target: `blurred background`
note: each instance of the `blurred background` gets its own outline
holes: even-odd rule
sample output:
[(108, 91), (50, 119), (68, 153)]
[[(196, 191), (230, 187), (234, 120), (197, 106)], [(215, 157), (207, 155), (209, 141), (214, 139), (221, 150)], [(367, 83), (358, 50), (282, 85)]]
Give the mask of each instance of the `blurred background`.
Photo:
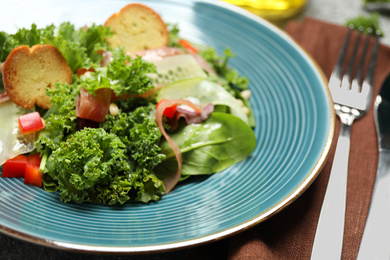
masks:
[(300, 20), (306, 17), (313, 17), (317, 19), (336, 24), (343, 25), (350, 19), (356, 19), (362, 16), (367, 17), (372, 15), (377, 16), (379, 25), (382, 30), (384, 35), (382, 43), (390, 45), (390, 0), (301, 0), (221, 0), (239, 6), (265, 19), (282, 28), (291, 20)]

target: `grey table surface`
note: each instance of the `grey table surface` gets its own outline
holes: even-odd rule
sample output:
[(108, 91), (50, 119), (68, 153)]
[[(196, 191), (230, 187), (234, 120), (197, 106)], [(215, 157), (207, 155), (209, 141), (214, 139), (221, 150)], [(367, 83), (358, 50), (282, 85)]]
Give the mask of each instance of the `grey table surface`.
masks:
[[(114, 260), (129, 259), (163, 260), (168, 259), (172, 260), (184, 258), (187, 252), (185, 249), (162, 253), (135, 255), (105, 255), (71, 252), (47, 247), (20, 240), (5, 234), (0, 233), (0, 260), (28, 259), (70, 259), (74, 260), (104, 259)], [(362, 14), (370, 13), (362, 7), (363, 0), (309, 0), (301, 15), (298, 16), (294, 19), (301, 19), (306, 16), (317, 18), (329, 22), (337, 24), (344, 24), (346, 19), (355, 17)], [(385, 35), (381, 42), (390, 46), (390, 12), (386, 13), (380, 13), (380, 23)], [(218, 247), (228, 246), (226, 242), (220, 240)]]
[[(339, 24), (344, 24), (347, 19), (356, 17), (360, 15), (367, 15), (372, 12), (367, 10), (363, 7), (363, 0), (308, 0), (306, 8), (301, 16), (309, 16), (314, 17), (318, 19), (332, 23)], [(379, 22), (383, 31), (384, 31), (384, 36), (381, 42), (386, 45), (390, 46), (390, 11), (385, 12), (379, 12)]]

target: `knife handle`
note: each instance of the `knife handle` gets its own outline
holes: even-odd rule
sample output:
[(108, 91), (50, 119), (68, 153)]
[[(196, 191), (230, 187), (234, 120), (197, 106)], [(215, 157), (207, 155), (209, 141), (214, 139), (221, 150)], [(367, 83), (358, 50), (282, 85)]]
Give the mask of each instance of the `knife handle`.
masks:
[(378, 168), (368, 215), (359, 251), (358, 256), (358, 260), (375, 259), (390, 259), (390, 183), (390, 151), (381, 151), (379, 155)]
[(315, 237), (312, 250), (311, 260), (320, 260), (341, 259), (343, 241), (345, 216), (346, 196), (347, 185), (348, 165), (350, 146), (350, 136), (351, 126), (342, 123), (341, 126), (331, 171), (317, 226)]

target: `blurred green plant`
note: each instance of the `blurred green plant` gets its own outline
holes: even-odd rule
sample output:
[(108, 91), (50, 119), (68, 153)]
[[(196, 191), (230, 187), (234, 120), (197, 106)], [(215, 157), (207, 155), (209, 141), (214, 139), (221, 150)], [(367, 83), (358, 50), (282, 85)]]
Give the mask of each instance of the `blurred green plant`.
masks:
[[(354, 26), (355, 30), (361, 27), (363, 29), (364, 33), (369, 34), (368, 30), (370, 29), (372, 30), (372, 34), (377, 34), (381, 37), (385, 36), (384, 35), (383, 31), (380, 26), (379, 21), (379, 14), (377, 13), (371, 13), (371, 14), (367, 16), (365, 15), (361, 15), (354, 18), (351, 18), (346, 21), (345, 25), (348, 26)], [(366, 2), (369, 1), (379, 1), (377, 0), (365, 0)], [(384, 1), (390, 2), (390, 0), (381, 0)]]
[(364, 4), (369, 3), (390, 3), (390, 0), (364, 0)]

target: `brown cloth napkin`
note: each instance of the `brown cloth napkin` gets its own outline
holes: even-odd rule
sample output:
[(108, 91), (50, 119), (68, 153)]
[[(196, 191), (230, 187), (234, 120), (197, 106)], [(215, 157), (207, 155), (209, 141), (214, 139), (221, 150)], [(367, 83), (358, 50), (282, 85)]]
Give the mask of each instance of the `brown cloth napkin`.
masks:
[[(242, 232), (227, 239), (188, 250), (187, 259), (226, 259), (235, 260), (258, 259), (300, 259), (310, 259), (316, 228), (323, 199), (327, 186), (340, 127), (340, 122), (337, 117), (334, 140), (328, 160), (318, 177), (308, 189), (295, 201), (285, 209), (269, 219), (248, 230)], [(377, 168), (378, 156), (377, 140), (373, 112), (373, 101), (370, 110), (365, 117), (355, 121), (352, 127), (349, 164), (345, 226), (342, 259), (356, 259), (369, 207)], [(303, 22), (294, 21), (287, 24), (285, 31), (317, 62), (328, 80), (347, 32), (347, 28), (310, 18), (306, 18)], [(374, 82), (373, 100), (390, 70), (390, 47), (380, 44)]]

